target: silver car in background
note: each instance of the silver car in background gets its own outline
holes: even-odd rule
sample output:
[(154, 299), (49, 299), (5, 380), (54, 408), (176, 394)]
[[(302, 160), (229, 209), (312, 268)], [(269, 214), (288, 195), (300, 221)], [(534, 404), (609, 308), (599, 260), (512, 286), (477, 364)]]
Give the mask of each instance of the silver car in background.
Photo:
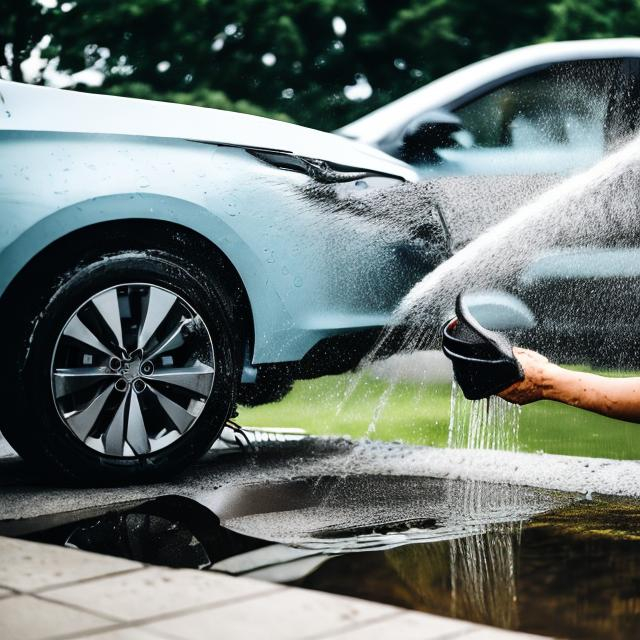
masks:
[[(502, 53), (461, 68), (337, 130), (340, 135), (374, 146), (411, 164), (441, 195), (441, 212), (451, 232), (454, 252), (491, 226), (568, 175), (587, 169), (638, 131), (640, 123), (640, 38), (618, 38), (537, 44)], [(640, 294), (640, 251), (636, 246), (610, 247), (605, 236), (599, 246), (541, 254), (522, 276), (516, 287), (538, 325), (526, 334), (526, 342), (563, 361), (586, 361), (605, 367), (635, 366), (640, 356), (640, 332), (632, 303)], [(612, 298), (612, 291), (627, 291), (628, 296)], [(603, 326), (602, 317), (611, 319)]]

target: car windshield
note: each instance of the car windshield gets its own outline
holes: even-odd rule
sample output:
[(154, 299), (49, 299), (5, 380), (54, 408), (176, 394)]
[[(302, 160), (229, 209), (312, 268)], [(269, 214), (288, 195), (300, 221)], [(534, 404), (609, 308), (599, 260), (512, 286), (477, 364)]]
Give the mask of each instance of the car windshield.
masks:
[(453, 135), (456, 144), (435, 149), (435, 156), (420, 165), (425, 173), (515, 173), (564, 172), (590, 165), (602, 156), (605, 150), (609, 131), (616, 128), (611, 99), (619, 80), (621, 60), (593, 60), (571, 63), (557, 64), (541, 71), (529, 73), (499, 86), (454, 108), (452, 112), (459, 120), (460, 130)]

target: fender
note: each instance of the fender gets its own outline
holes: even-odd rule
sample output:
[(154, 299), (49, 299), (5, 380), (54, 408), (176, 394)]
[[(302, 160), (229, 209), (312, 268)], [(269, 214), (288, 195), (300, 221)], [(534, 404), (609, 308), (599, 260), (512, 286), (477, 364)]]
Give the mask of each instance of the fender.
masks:
[(122, 220), (143, 219), (173, 223), (198, 232), (213, 243), (229, 260), (237, 270), (244, 285), (252, 310), (257, 308), (262, 311), (254, 316), (255, 346), (253, 360), (254, 364), (277, 361), (278, 352), (265, 337), (277, 332), (285, 342), (296, 341), (297, 333), (293, 328), (293, 323), (276, 290), (265, 282), (263, 287), (255, 286), (256, 282), (263, 282), (258, 276), (262, 271), (262, 265), (239, 235), (218, 216), (201, 206), (178, 198), (152, 193), (122, 193), (85, 200), (58, 210), (46, 216), (28, 228), (0, 253), (0, 294), (4, 293), (8, 285), (27, 264), (29, 260), (57, 240), (69, 234), (99, 223)]
[[(136, 218), (178, 223), (209, 239), (231, 261), (244, 283), (254, 319), (254, 364), (299, 361), (320, 340), (336, 334), (384, 324), (390, 311), (387, 299), (380, 299), (379, 277), (388, 277), (407, 262), (383, 241), (385, 262), (378, 260), (381, 249), (372, 244), (368, 226), (358, 236), (357, 250), (352, 237), (345, 237), (341, 220), (300, 196), (300, 188), (313, 180), (308, 175), (274, 166), (242, 149), (182, 140), (97, 134), (92, 136), (52, 132), (0, 131), (4, 154), (0, 158), (0, 196), (3, 218), (0, 227), (0, 293), (32, 257), (57, 239), (94, 223)], [(368, 297), (366, 287), (373, 278), (375, 295)], [(399, 282), (389, 284), (390, 295), (400, 288)], [(357, 251), (362, 260), (354, 261), (350, 256)]]

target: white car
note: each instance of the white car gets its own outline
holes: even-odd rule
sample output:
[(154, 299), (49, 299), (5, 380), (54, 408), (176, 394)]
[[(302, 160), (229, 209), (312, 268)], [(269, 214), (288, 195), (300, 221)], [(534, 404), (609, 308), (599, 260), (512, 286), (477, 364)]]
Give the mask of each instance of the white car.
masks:
[(195, 107), (88, 94), (0, 81), (0, 309), (5, 337), (2, 432), (17, 451), (43, 469), (61, 471), (78, 480), (102, 483), (149, 479), (182, 468), (209, 448), (234, 410), (239, 388), (242, 401), (263, 402), (286, 393), (293, 379), (347, 370), (359, 362), (407, 289), (433, 266), (420, 259), (426, 242), (448, 249), (444, 230), (437, 216), (420, 226), (421, 238), (389, 233), (345, 204), (417, 178), (411, 167), (379, 151), (330, 134), (257, 117)]

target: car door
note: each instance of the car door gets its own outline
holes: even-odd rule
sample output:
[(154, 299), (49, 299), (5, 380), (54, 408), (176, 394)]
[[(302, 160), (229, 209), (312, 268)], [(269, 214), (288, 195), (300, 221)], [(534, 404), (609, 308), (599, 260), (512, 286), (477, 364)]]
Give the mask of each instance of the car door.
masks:
[(587, 167), (598, 161), (614, 141), (629, 135), (636, 128), (638, 107), (638, 60), (611, 59), (607, 60), (588, 60), (557, 63), (543, 69), (532, 70), (472, 96), (463, 96), (448, 109), (459, 120), (460, 130), (453, 134), (455, 145), (436, 149), (430, 160), (418, 168), (425, 177), (441, 175), (567, 174)]

